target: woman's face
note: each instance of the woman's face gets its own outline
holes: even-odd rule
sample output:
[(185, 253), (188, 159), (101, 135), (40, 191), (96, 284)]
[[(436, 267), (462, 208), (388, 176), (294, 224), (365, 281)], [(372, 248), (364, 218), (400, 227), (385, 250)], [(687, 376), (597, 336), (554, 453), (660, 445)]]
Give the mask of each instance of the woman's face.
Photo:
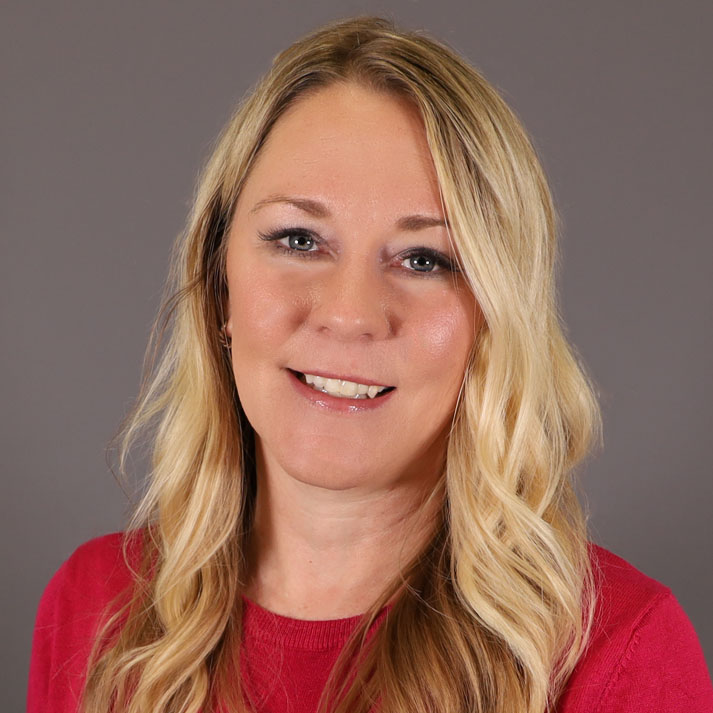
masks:
[(230, 230), (226, 261), (229, 296), (227, 332), (232, 336), (232, 358), (237, 389), (243, 408), (256, 433), (259, 463), (303, 482), (331, 489), (389, 487), (408, 479), (431, 480), (441, 472), (446, 439), (473, 339), (482, 318), (462, 276), (453, 271), (456, 257), (448, 241), (435, 173), (420, 118), (404, 100), (352, 84), (331, 86), (298, 101), (276, 122), (243, 188)]

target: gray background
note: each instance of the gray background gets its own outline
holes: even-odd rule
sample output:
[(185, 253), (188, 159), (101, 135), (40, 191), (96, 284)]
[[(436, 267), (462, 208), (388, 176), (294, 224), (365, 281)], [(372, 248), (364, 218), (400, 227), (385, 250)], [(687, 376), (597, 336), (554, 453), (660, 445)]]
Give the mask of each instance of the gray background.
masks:
[(564, 222), (562, 296), (569, 333), (598, 384), (605, 417), (605, 448), (587, 463), (582, 479), (591, 510), (594, 538), (672, 588), (695, 625), (709, 661), (713, 663), (713, 619), (711, 429), (713, 425), (710, 316), (713, 305), (711, 219), (711, 3), (675, 0), (643, 1), (356, 2), (341, 1), (273, 4), (225, 2), (5, 2), (0, 25), (2, 88), (1, 293), (2, 375), (2, 471), (3, 643), (0, 687), (7, 712), (23, 710), (34, 611), (43, 588), (58, 565), (84, 540), (121, 527), (127, 501), (106, 467), (104, 448), (137, 390), (144, 347), (166, 272), (170, 245), (184, 223), (196, 174), (222, 124), (277, 51), (324, 20), (366, 12), (387, 13), (405, 26), (427, 29), (468, 56), (502, 92), (522, 118), (543, 157)]

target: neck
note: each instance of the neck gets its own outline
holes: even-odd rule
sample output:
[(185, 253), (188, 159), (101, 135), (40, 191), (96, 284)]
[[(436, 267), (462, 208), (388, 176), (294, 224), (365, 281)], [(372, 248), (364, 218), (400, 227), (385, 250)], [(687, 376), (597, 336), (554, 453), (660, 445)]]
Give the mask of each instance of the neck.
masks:
[(364, 613), (426, 545), (434, 533), (442, 501), (439, 477), (435, 477), (428, 485), (405, 482), (385, 489), (350, 488), (345, 490), (332, 490), (299, 481), (276, 467), (267, 467), (258, 457), (258, 490), (249, 550), (250, 573), (245, 595), (266, 609), (285, 616), (301, 619), (337, 619)]

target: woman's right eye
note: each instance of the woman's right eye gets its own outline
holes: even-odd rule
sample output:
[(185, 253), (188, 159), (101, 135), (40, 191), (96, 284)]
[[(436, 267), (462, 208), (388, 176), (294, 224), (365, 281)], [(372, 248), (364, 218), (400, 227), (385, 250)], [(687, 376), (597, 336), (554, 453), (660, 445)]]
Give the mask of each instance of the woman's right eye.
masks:
[(291, 234), (279, 240), (282, 244), (295, 250), (302, 251), (310, 251), (315, 245), (315, 241), (313, 237), (301, 234)]
[(318, 244), (317, 238), (308, 231), (301, 229), (281, 229), (276, 231), (268, 233), (259, 233), (259, 239), (270, 242), (274, 242), (276, 246), (288, 253), (313, 253)]

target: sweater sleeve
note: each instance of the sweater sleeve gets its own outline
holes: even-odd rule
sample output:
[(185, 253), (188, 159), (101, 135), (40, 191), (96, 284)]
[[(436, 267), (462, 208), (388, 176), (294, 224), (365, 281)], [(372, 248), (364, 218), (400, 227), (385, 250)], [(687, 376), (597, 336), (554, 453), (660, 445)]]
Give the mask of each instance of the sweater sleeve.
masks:
[(50, 679), (53, 671), (53, 664), (54, 634), (56, 626), (58, 603), (63, 584), (66, 562), (55, 574), (46, 587), (39, 603), (34, 630), (30, 665), (27, 704), (27, 713), (39, 713), (50, 709), (49, 700)]
[(671, 592), (667, 591), (652, 602), (632, 632), (625, 650), (604, 690), (596, 713), (713, 713), (713, 688), (699, 641), (689, 619)]
[(79, 547), (57, 571), (48, 584), (40, 600), (34, 629), (27, 695), (27, 713), (77, 713), (85, 680), (87, 666), (97, 632), (102, 621), (131, 581), (130, 573), (123, 561), (121, 548), (122, 536), (117, 533), (95, 539)]

